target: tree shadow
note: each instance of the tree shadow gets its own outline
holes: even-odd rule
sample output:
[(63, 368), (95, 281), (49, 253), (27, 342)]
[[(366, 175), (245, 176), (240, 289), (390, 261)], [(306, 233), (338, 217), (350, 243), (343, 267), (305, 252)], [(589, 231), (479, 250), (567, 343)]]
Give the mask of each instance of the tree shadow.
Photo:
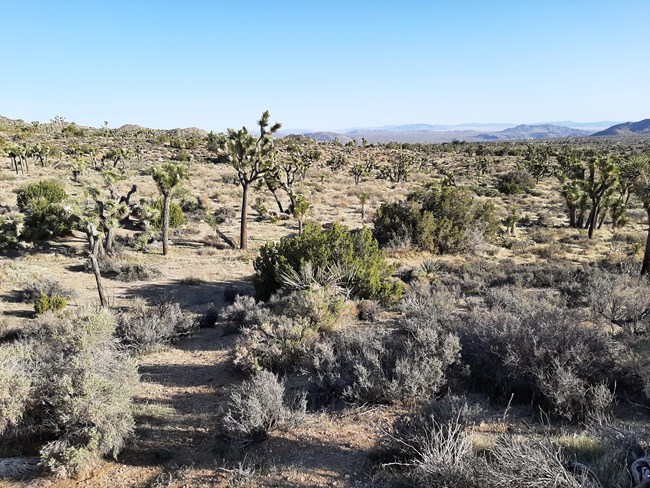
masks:
[(195, 311), (199, 310), (203, 311), (206, 305), (211, 305), (216, 308), (221, 308), (229, 304), (223, 292), (233, 289), (241, 294), (251, 294), (254, 288), (248, 280), (229, 280), (214, 282), (193, 282), (186, 279), (177, 279), (166, 283), (151, 283), (135, 285), (128, 288), (126, 294), (148, 300), (167, 299), (177, 302), (184, 308)]

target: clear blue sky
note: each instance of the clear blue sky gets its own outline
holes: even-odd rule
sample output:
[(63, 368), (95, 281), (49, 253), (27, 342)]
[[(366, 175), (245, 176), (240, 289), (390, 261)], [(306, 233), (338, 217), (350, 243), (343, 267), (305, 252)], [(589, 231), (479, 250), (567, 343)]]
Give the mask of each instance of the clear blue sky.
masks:
[(0, 115), (27, 120), (48, 121), (57, 114), (83, 125), (101, 126), (105, 119), (112, 128), (129, 122), (156, 128), (197, 126), (216, 130), (253, 124), (265, 108), (287, 128), (335, 129), (405, 123), (532, 122), (555, 120), (637, 120), (650, 117), (650, 0), (389, 1), (287, 0), (264, 1), (66, 0), (0, 0)]

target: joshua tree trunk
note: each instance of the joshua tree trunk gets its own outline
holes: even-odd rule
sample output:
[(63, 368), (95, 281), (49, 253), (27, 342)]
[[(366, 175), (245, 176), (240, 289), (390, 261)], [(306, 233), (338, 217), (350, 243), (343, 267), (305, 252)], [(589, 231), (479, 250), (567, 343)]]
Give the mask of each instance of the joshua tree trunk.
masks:
[(162, 233), (163, 255), (167, 257), (169, 250), (168, 246), (169, 228), (169, 219), (170, 207), (171, 193), (164, 193), (163, 198), (164, 201), (162, 219)]
[(247, 217), (248, 195), (248, 191), (249, 189), (247, 184), (242, 184), (242, 200), (241, 211), (240, 234), (240, 249), (245, 250), (248, 248), (247, 243)]
[(113, 249), (114, 237), (115, 233), (114, 228), (109, 226), (106, 230), (105, 245), (105, 252), (110, 255), (113, 253)]
[(89, 224), (87, 230), (89, 242), (92, 246), (89, 258), (91, 262), (92, 269), (95, 276), (101, 307), (108, 307), (108, 302), (105, 290), (102, 283), (100, 269), (97, 257), (101, 241), (97, 229), (91, 224)]
[(301, 236), (302, 236), (303, 232), (303, 220), (301, 217), (298, 221), (299, 226), (298, 227), (298, 235)]
[(641, 274), (642, 276), (647, 275), (650, 270), (650, 206), (646, 206), (646, 210), (648, 215), (648, 232), (644, 254), (642, 265)]

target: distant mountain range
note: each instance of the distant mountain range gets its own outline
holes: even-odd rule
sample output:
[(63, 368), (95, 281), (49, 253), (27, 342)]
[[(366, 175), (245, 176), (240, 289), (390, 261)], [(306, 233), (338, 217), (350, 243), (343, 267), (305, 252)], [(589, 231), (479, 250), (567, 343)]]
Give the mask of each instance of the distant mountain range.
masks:
[(650, 134), (650, 119), (645, 119), (638, 122), (630, 122), (614, 125), (604, 130), (591, 134), (594, 136), (620, 136), (632, 134)]
[[(593, 122), (584, 122), (564, 121), (519, 125), (503, 123), (469, 123), (453, 125), (431, 124), (418, 123), (414, 124), (392, 125), (365, 128), (357, 127), (338, 131), (282, 130), (277, 134), (281, 137), (302, 136), (329, 142), (337, 140), (343, 144), (354, 141), (361, 142), (362, 139), (376, 143), (396, 142), (411, 143), (432, 143), (451, 142), (455, 140), (471, 142), (481, 142), (507, 140), (529, 140), (571, 138), (593, 136), (650, 136), (650, 118), (636, 122), (617, 123), (609, 121)], [(204, 129), (194, 128), (159, 130), (173, 136), (180, 135), (195, 135), (203, 138), (208, 134)], [(21, 120), (13, 120), (0, 115), (0, 125), (29, 125)], [(117, 129), (118, 132), (136, 132), (145, 128), (136, 125), (128, 124)]]
[(375, 143), (397, 142), (408, 143), (432, 143), (451, 142), (455, 140), (470, 142), (481, 142), (507, 140), (531, 140), (603, 136), (650, 135), (650, 118), (639, 122), (618, 123), (609, 121), (593, 122), (580, 122), (566, 121), (550, 123), (517, 125), (494, 123), (473, 123), (454, 125), (413, 124), (393, 125), (365, 128), (353, 128), (340, 131), (324, 131), (320, 132), (300, 131), (285, 131), (283, 135), (298, 134), (318, 140), (331, 142), (337, 140), (343, 144), (353, 141), (359, 142), (363, 139)]
[(382, 128), (364, 129), (358, 128), (343, 132), (308, 132), (301, 135), (315, 139), (330, 142), (337, 140), (343, 144), (355, 140), (359, 141), (363, 139), (375, 143), (395, 142), (412, 143), (432, 143), (449, 142), (456, 140), (471, 142), (506, 140), (546, 139), (572, 137), (587, 137), (593, 132), (584, 130), (547, 124), (541, 125), (520, 125), (500, 130), (486, 131), (483, 124), (483, 131), (475, 130), (442, 130), (438, 128), (434, 129), (423, 127), (441, 127), (422, 124), (414, 124), (406, 126), (389, 126)]

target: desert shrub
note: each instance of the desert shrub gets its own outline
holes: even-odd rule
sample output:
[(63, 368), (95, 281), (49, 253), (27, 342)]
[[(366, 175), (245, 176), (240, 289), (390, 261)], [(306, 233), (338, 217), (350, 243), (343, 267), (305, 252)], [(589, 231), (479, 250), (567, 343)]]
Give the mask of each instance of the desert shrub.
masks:
[(268, 371), (259, 371), (239, 386), (234, 387), (230, 394), (227, 413), (222, 417), (222, 429), (226, 435), (236, 447), (243, 447), (266, 438), (271, 430), (282, 427), (296, 420), (305, 410), (305, 403), (301, 400), (291, 402), (286, 400), (286, 389), (284, 381), (279, 380), (277, 376)]
[(18, 246), (19, 238), (19, 229), (23, 219), (22, 214), (16, 213), (12, 213), (7, 215), (0, 215), (0, 251), (2, 251), (16, 248)]
[(525, 170), (513, 170), (499, 177), (497, 187), (500, 192), (507, 195), (516, 195), (522, 193), (527, 193), (535, 187), (535, 180), (533, 176)]
[(49, 296), (44, 293), (41, 293), (38, 298), (35, 299), (34, 304), (34, 308), (36, 315), (41, 314), (49, 311), (54, 312), (64, 310), (67, 306), (67, 300), (65, 297), (54, 295), (56, 296)]
[(357, 315), (360, 320), (371, 322), (375, 322), (381, 315), (383, 311), (381, 304), (375, 300), (361, 300), (357, 305)]
[(217, 207), (212, 214), (215, 224), (228, 224), (233, 222), (236, 218), (237, 214), (235, 210), (230, 207)]
[(25, 215), (23, 233), (21, 237), (29, 241), (42, 241), (69, 234), (71, 230), (71, 222), (69, 214), (63, 205), (67, 195), (60, 182), (53, 180), (44, 180), (29, 184), (19, 190), (17, 197), (18, 210)]
[(253, 297), (246, 295), (236, 295), (232, 304), (223, 309), (222, 316), (226, 324), (231, 330), (238, 331), (255, 326), (259, 325), (270, 319), (270, 311), (262, 304), (256, 301)]
[(314, 284), (307, 289), (295, 291), (287, 294), (277, 294), (270, 299), (269, 304), (276, 314), (283, 315), (293, 319), (299, 318), (306, 321), (310, 328), (319, 332), (331, 332), (340, 326), (344, 315), (348, 309), (344, 297), (340, 295), (336, 287)]
[(71, 290), (64, 288), (60, 281), (53, 279), (42, 279), (31, 283), (22, 290), (21, 295), (22, 301), (26, 303), (34, 302), (36, 300), (43, 294), (49, 297), (62, 297), (68, 299), (72, 298), (75, 293)]
[(324, 230), (318, 224), (308, 224), (302, 235), (285, 237), (275, 243), (269, 243), (263, 246), (254, 262), (255, 273), (254, 284), (259, 297), (264, 301), (283, 286), (283, 278), (292, 273), (299, 273), (308, 262), (313, 267), (316, 275), (327, 270), (335, 270), (341, 277), (341, 285), (346, 287), (353, 297), (364, 299), (376, 299), (386, 303), (394, 301), (401, 296), (402, 288), (399, 283), (391, 279), (392, 267), (387, 264), (384, 253), (379, 250), (378, 244), (368, 229), (364, 228), (358, 231), (351, 231), (346, 227), (336, 224)]
[[(102, 276), (123, 282), (146, 281), (150, 280), (160, 275), (160, 271), (156, 268), (136, 263), (132, 263), (119, 260), (105, 254), (98, 257), (98, 262)], [(85, 267), (87, 272), (92, 272), (91, 262), (87, 262)]]
[(242, 334), (235, 344), (233, 351), (233, 359), (235, 366), (247, 373), (255, 373), (262, 370), (267, 370), (277, 372), (286, 372), (298, 370), (319, 339), (319, 334), (307, 321), (301, 318), (291, 318), (284, 316), (273, 316), (268, 320), (242, 330)]
[(234, 350), (234, 364), (249, 373), (265, 369), (277, 372), (284, 372), (298, 369), (321, 336), (330, 333), (340, 326), (349, 308), (344, 299), (337, 292), (337, 288), (312, 284), (308, 289), (275, 295), (265, 304), (256, 303), (252, 297), (238, 297), (233, 305), (226, 308), (224, 314), (227, 324), (243, 332), (236, 342)]
[(562, 448), (546, 440), (533, 440), (512, 436), (503, 436), (490, 451), (490, 461), (487, 465), (483, 475), (486, 479), (488, 486), (510, 486), (518, 488), (533, 488), (543, 486), (552, 486), (558, 488), (599, 488), (599, 483), (585, 473), (574, 473), (568, 468), (570, 459), (565, 454)]
[(426, 284), (422, 283), (412, 288), (404, 297), (399, 305), (399, 309), (403, 313), (403, 317), (400, 321), (400, 326), (406, 330), (409, 320), (413, 318), (420, 318), (427, 319), (431, 321), (446, 321), (452, 317), (459, 300), (459, 290), (440, 284)]
[(593, 417), (603, 417), (609, 405), (603, 405), (611, 396), (604, 393), (601, 385), (611, 386), (628, 375), (617, 361), (623, 353), (622, 346), (599, 328), (586, 326), (575, 318), (575, 312), (567, 308), (557, 299), (538, 293), (530, 297), (519, 290), (509, 289), (487, 297), (492, 309), (477, 308), (451, 327), (461, 338), (463, 360), (469, 365), (472, 378), (476, 386), (498, 397), (509, 398), (512, 394), (515, 401), (532, 401), (555, 414), (573, 421), (580, 421)]
[(438, 331), (436, 327), (423, 327), (415, 334), (404, 336), (375, 329), (346, 330), (315, 345), (309, 368), (312, 379), (312, 401), (317, 404), (339, 399), (357, 403), (389, 403), (411, 399), (424, 399), (433, 397), (446, 383), (448, 370), (459, 361), (460, 347), (456, 336)]
[[(169, 211), (169, 228), (176, 228), (186, 224), (186, 219), (183, 210), (179, 204), (171, 200)], [(164, 198), (159, 198), (152, 203), (153, 213), (151, 223), (155, 229), (162, 229), (162, 216), (164, 204)]]
[(494, 208), (492, 204), (478, 202), (473, 194), (467, 189), (448, 186), (427, 186), (408, 195), (406, 202), (382, 204), (374, 219), (374, 234), (381, 245), (387, 245), (392, 242), (401, 242), (408, 238), (418, 248), (437, 253), (448, 253), (459, 252), (469, 249), (474, 235), (478, 233), (483, 239), (491, 239), (499, 227), (494, 215)]
[(30, 400), (34, 377), (33, 372), (29, 366), (28, 360), (28, 353), (22, 345), (12, 345), (8, 346), (0, 346), (0, 376), (1, 380), (0, 385), (0, 436), (10, 427), (19, 425), (25, 414)]
[[(6, 417), (2, 416), (5, 435), (3, 442), (10, 443), (13, 436), (21, 434), (21, 447), (30, 448), (24, 442), (26, 434), (40, 449), (42, 464), (59, 475), (72, 475), (88, 470), (100, 456), (110, 453), (116, 454), (133, 431), (132, 397), (138, 378), (135, 365), (118, 350), (113, 335), (115, 328), (115, 317), (105, 309), (95, 310), (82, 310), (73, 315), (57, 317), (51, 314), (41, 315), (32, 337), (22, 340), (11, 349), (4, 348), (0, 354), (0, 366), (14, 384), (14, 404), (9, 412), (5, 395), (1, 393), (0, 405), (10, 414)], [(26, 373), (23, 378), (17, 379), (16, 373)], [(25, 407), (17, 406), (20, 401)]]
[(615, 273), (594, 269), (589, 272), (586, 281), (585, 292), (587, 304), (598, 315), (630, 332), (638, 334), (646, 333), (650, 325), (650, 283), (643, 277), (621, 273)]
[(149, 306), (144, 300), (133, 300), (129, 309), (119, 316), (116, 334), (127, 349), (139, 354), (153, 351), (171, 344), (179, 339), (194, 332), (198, 329), (198, 323), (193, 315), (183, 311), (178, 303), (162, 300)]
[(475, 454), (471, 437), (466, 428), (478, 411), (462, 399), (455, 397), (447, 397), (423, 408), (416, 413), (398, 418), (393, 424), (391, 428), (379, 441), (372, 454), (375, 461), (380, 462), (385, 466), (394, 466), (393, 477), (407, 480), (411, 486), (444, 486), (464, 488), (479, 488), (492, 485), (484, 485), (481, 474), (484, 469), (484, 461)]

